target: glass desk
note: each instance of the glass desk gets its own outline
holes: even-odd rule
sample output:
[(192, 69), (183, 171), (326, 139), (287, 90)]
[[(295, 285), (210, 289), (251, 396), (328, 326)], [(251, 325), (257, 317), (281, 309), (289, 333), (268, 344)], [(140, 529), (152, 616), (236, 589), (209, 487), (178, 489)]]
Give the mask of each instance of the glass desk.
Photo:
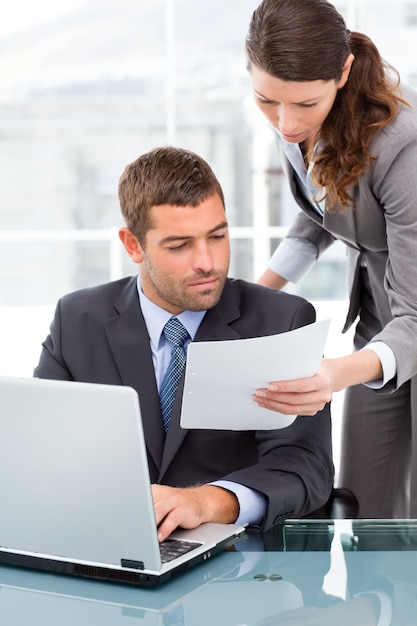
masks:
[(142, 589), (109, 583), (85, 580), (9, 567), (0, 566), (0, 622), (8, 626), (25, 626), (29, 624), (93, 626), (313, 626), (388, 626), (405, 626), (417, 624), (417, 521), (302, 520), (286, 522), (265, 534), (249, 532), (235, 547), (192, 569), (158, 588)]

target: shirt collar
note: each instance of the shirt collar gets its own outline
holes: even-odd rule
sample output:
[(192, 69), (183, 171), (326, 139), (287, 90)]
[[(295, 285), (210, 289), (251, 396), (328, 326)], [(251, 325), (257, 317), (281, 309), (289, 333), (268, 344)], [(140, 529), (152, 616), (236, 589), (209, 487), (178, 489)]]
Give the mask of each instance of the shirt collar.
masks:
[[(155, 349), (158, 350), (160, 345), (161, 334), (166, 323), (173, 315), (152, 302), (143, 292), (141, 288), (140, 276), (137, 277), (137, 288), (140, 305), (145, 322), (151, 342)], [(191, 340), (193, 340), (202, 321), (207, 310), (195, 312), (187, 310), (176, 316), (186, 328), (190, 336)]]

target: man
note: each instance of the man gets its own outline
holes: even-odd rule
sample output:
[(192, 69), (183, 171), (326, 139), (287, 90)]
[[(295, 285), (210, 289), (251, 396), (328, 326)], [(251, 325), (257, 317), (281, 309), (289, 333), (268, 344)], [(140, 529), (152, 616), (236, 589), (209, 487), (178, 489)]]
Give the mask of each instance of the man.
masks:
[(119, 199), (126, 227), (120, 229), (120, 239), (133, 262), (139, 264), (139, 275), (66, 295), (60, 300), (34, 375), (38, 377), (127, 385), (136, 389), (139, 396), (146, 442), (156, 518), (161, 542), (176, 527), (193, 528), (206, 521), (259, 525), (266, 529), (285, 517), (303, 516), (323, 505), (329, 497), (333, 479), (330, 418), (328, 405), (314, 417), (302, 417), (283, 430), (241, 432), (208, 430), (182, 430), (179, 424), (182, 392), (182, 384), (178, 389), (168, 428), (164, 431), (159, 394), (171, 355), (171, 349), (162, 330), (169, 318), (176, 317), (188, 331), (188, 341), (231, 340), (279, 333), (313, 322), (316, 316), (312, 305), (301, 298), (227, 277), (230, 253), (229, 235), (222, 190), (209, 165), (193, 152), (167, 147), (154, 149), (127, 166), (119, 181)]

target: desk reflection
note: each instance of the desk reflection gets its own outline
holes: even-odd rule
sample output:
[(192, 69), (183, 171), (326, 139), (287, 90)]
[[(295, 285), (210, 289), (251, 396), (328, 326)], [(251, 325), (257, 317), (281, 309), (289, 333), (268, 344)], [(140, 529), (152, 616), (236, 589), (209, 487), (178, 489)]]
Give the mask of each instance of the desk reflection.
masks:
[(346, 593), (338, 597), (325, 592), (323, 586), (325, 575), (332, 575), (330, 546), (333, 539), (333, 527), (327, 524), (301, 525), (291, 524), (277, 529), (268, 535), (253, 535), (238, 543), (235, 550), (223, 553), (156, 589), (141, 589), (108, 583), (84, 580), (8, 567), (0, 567), (0, 619), (3, 624), (22, 626), (34, 622), (47, 626), (51, 625), (150, 626), (331, 626), (375, 626), (385, 624), (403, 626), (415, 624), (417, 619), (417, 543), (411, 530), (396, 528), (394, 541), (392, 531), (382, 533), (378, 543), (372, 524), (366, 527), (352, 525), (352, 532), (342, 538), (347, 576)]

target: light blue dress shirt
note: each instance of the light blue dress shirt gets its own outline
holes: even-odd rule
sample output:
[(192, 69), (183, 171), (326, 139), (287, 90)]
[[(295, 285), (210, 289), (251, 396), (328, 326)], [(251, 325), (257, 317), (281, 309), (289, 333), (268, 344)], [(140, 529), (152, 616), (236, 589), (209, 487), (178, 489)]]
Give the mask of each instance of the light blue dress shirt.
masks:
[[(161, 308), (146, 297), (141, 288), (140, 277), (138, 277), (137, 287), (141, 309), (149, 335), (153, 362), (154, 366), (158, 391), (171, 358), (171, 348), (162, 331), (166, 323), (173, 315)], [(267, 500), (263, 494), (238, 483), (223, 480), (210, 483), (224, 488), (234, 493), (238, 499), (240, 511), (239, 516), (235, 523), (241, 525), (247, 524), (254, 525), (261, 524), (266, 512)], [(191, 338), (185, 342), (185, 349), (189, 344), (194, 338), (205, 315), (206, 311), (197, 312), (185, 311), (176, 316), (185, 327)]]
[[(303, 238), (286, 238), (277, 248), (271, 258), (269, 264), (270, 269), (284, 278), (288, 281), (295, 283), (299, 281), (315, 263), (317, 256), (317, 248), (315, 244)], [(272, 127), (276, 140), (298, 176), (300, 183), (300, 187), (306, 199), (320, 215), (324, 215), (324, 206), (320, 199), (320, 194), (311, 177), (312, 164), (307, 168), (299, 145), (285, 142), (276, 129)], [(369, 387), (376, 389), (382, 388), (388, 381), (395, 377), (397, 368), (395, 356), (391, 348), (382, 341), (368, 343), (364, 349), (372, 349), (377, 355), (382, 365), (383, 375), (382, 379), (365, 383)]]

